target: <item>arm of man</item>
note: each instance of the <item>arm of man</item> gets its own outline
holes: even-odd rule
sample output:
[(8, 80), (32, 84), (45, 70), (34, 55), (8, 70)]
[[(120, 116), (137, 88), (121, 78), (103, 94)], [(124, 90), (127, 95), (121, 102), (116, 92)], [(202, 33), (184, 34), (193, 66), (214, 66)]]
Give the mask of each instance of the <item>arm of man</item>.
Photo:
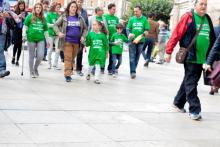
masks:
[(215, 42), (215, 43), (208, 56), (207, 63), (207, 64), (211, 66), (213, 63), (217, 58), (218, 53), (220, 53), (220, 35), (219, 35), (216, 41)]
[(178, 42), (182, 37), (185, 33), (187, 29), (187, 25), (191, 20), (192, 22), (192, 18), (191, 14), (190, 16), (191, 12), (187, 12), (186, 14), (182, 16), (180, 20), (176, 26), (171, 36), (171, 37), (168, 42), (166, 46), (166, 54), (171, 55), (174, 49), (174, 48)]

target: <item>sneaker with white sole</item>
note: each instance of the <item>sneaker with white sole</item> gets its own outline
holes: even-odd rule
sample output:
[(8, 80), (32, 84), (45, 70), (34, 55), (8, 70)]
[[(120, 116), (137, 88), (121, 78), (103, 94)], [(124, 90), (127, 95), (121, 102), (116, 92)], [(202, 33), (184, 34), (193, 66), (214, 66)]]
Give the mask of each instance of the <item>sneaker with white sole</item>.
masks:
[(180, 108), (173, 104), (172, 107), (178, 112), (182, 113), (186, 113), (186, 110), (184, 108)]
[(190, 119), (194, 120), (198, 120), (197, 121), (202, 119), (202, 117), (200, 113), (196, 114), (198, 113), (189, 113), (189, 115)]
[(86, 77), (86, 80), (90, 80), (90, 75), (89, 73)]
[(100, 80), (97, 79), (93, 82), (95, 82), (95, 84), (101, 84)]

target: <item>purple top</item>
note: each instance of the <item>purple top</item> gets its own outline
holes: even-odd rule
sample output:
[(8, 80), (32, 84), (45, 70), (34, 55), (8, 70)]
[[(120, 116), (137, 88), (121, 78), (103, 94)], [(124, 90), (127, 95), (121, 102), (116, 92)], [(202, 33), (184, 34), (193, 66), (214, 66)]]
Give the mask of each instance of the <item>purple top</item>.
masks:
[(67, 23), (66, 36), (65, 41), (72, 43), (80, 43), (80, 22), (78, 17), (76, 16), (68, 16), (67, 19)]

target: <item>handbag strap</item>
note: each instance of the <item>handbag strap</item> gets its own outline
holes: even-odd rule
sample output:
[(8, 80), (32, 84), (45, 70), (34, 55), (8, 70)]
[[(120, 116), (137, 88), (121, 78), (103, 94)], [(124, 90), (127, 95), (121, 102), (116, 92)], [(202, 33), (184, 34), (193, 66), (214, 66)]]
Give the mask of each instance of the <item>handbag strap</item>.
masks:
[(187, 48), (187, 53), (188, 51), (192, 46), (195, 42), (197, 37), (199, 34), (203, 26), (204, 22), (205, 16), (203, 16), (201, 22), (199, 29), (196, 33), (192, 40), (190, 44)]

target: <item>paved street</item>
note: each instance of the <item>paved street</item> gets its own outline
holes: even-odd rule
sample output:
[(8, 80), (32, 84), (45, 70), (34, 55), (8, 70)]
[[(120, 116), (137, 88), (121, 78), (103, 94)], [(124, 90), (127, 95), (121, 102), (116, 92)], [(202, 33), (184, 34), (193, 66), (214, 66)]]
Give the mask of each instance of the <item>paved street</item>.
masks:
[[(183, 71), (182, 67), (174, 62), (170, 64), (162, 65), (151, 64), (148, 69), (143, 66), (143, 60), (142, 56), (137, 72), (137, 77), (134, 81), (129, 78), (128, 53), (124, 52), (123, 63), (120, 69), (118, 78), (114, 79), (107, 75), (103, 75), (102, 79), (103, 83), (99, 85), (94, 84), (92, 77), (91, 81), (85, 81), (85, 76), (81, 77), (74, 74), (72, 83), (65, 83), (63, 75), (63, 71), (51, 70), (47, 69), (47, 65), (44, 61), (39, 69), (40, 77), (36, 79), (32, 79), (29, 77), (27, 57), (29, 56), (25, 50), (25, 62), (24, 77), (21, 76), (21, 67), (16, 67), (11, 65), (11, 48), (7, 57), (8, 68), (11, 72), (10, 76), (0, 80), (0, 147), (166, 147), (220, 147), (220, 93), (213, 96), (208, 95), (210, 88), (206, 86), (200, 80), (199, 91), (199, 95), (201, 99), (203, 120), (198, 122), (190, 120), (187, 113), (185, 114), (176, 113), (171, 106), (172, 102), (183, 76)], [(84, 72), (87, 68), (86, 59), (87, 55), (84, 55)]]

